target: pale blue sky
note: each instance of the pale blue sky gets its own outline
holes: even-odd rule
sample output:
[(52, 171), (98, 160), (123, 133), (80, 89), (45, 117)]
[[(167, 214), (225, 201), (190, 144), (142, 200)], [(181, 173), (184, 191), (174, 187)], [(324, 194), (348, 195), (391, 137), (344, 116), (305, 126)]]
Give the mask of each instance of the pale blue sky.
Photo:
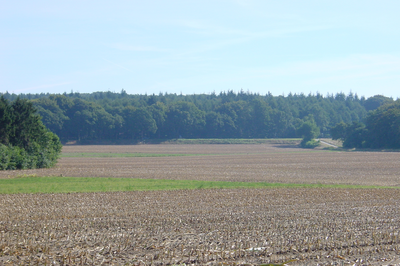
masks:
[(160, 92), (194, 94), (241, 90), (264, 94), (269, 91), (274, 95), (293, 93), (322, 93), (352, 92), (367, 97), (379, 94), (395, 98), (400, 97), (400, 0), (345, 0), (292, 1), (282, 0), (207, 0), (129, 1), (75, 0), (61, 1), (39, 0), (0, 0), (0, 91), (19, 93), (47, 93), (110, 91), (120, 92), (123, 87), (129, 94), (156, 94)]

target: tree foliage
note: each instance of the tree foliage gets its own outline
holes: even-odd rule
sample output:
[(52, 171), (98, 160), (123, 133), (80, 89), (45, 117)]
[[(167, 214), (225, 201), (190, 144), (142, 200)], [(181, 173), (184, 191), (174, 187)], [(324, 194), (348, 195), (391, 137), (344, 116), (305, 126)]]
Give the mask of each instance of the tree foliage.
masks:
[(375, 96), (368, 98), (363, 104), (367, 111), (375, 110), (379, 108), (381, 106), (388, 104), (393, 103), (393, 99), (382, 95), (375, 95)]
[(346, 123), (340, 123), (331, 129), (332, 139), (339, 139), (343, 141), (343, 146), (347, 148), (367, 148), (380, 149), (384, 148), (393, 149), (400, 149), (400, 99), (391, 103), (386, 104), (373, 111), (369, 112), (365, 120), (365, 124), (360, 122)]
[(312, 115), (310, 115), (297, 131), (301, 134), (302, 138), (301, 146), (305, 148), (313, 148), (317, 146), (319, 146), (319, 142), (314, 140), (316, 138), (320, 135), (320, 130), (315, 121)]
[(367, 147), (374, 148), (385, 148), (400, 149), (400, 99), (391, 104), (387, 104), (380, 107), (374, 111), (369, 114), (366, 119), (366, 127), (367, 133), (365, 139)]
[(37, 113), (35, 108), (31, 102), (25, 99), (18, 98), (10, 104), (4, 97), (0, 97), (0, 170), (11, 169), (43, 168), (53, 166), (57, 161), (62, 146), (58, 137), (44, 126), (40, 117)]
[[(129, 95), (124, 90), (119, 93), (112, 92), (76, 93), (67, 93), (54, 95), (48, 94), (36, 94), (18, 95), (22, 98), (30, 99), (42, 117), (43, 123), (63, 140), (93, 140), (144, 139), (148, 138), (169, 139), (181, 137), (186, 138), (304, 138), (311, 138), (305, 134), (307, 128), (310, 135), (329, 136), (336, 124), (343, 122), (347, 125), (356, 122), (364, 122), (368, 113), (366, 107), (373, 108), (378, 105), (370, 104), (377, 101), (389, 102), (394, 100), (383, 96), (376, 96), (366, 99), (351, 93), (347, 95), (340, 93), (324, 96), (320, 95), (290, 94), (286, 96), (272, 96), (270, 93), (263, 95), (241, 91), (237, 93), (229, 91), (218, 94), (181, 95), (164, 93), (149, 95)], [(8, 99), (16, 99), (17, 95), (5, 93), (4, 97)]]

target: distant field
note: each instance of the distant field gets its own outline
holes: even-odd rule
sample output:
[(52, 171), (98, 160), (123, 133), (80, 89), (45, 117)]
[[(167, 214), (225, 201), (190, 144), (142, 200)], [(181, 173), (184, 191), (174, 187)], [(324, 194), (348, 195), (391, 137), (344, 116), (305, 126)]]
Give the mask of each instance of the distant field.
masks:
[[(300, 149), (296, 145), (284, 144), (252, 144), (184, 145), (161, 144), (159, 145), (98, 145), (86, 146), (72, 145), (63, 147), (63, 156), (55, 168), (18, 171), (0, 171), (0, 178), (34, 174), (41, 176), (96, 177), (116, 177), (150, 179), (189, 180), (217, 181), (317, 184), (336, 184), (378, 186), (400, 186), (400, 153), (394, 152), (354, 152)], [(98, 157), (87, 157), (91, 155), (102, 155)]]

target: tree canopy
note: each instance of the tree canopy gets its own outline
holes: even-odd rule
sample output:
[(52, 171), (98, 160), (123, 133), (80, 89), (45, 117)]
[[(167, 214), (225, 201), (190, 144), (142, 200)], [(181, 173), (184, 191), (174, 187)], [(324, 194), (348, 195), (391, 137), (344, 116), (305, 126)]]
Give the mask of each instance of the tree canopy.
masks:
[(331, 131), (332, 137), (335, 139), (339, 139), (343, 140), (343, 146), (347, 148), (366, 148), (381, 149), (385, 148), (390, 149), (400, 149), (400, 100), (396, 101), (387, 103), (381, 106), (376, 110), (369, 112), (365, 120), (365, 124), (360, 122), (346, 123), (340, 123), (333, 127)]
[(41, 117), (37, 114), (36, 109), (31, 102), (25, 99), (18, 98), (11, 103), (2, 96), (0, 100), (0, 170), (11, 169), (41, 168), (53, 166), (56, 162), (61, 151), (61, 143), (58, 137), (44, 126), (42, 122)]
[[(265, 95), (241, 91), (237, 93), (229, 91), (217, 94), (181, 95), (164, 93), (149, 95), (131, 95), (122, 90), (121, 93), (109, 92), (50, 94), (22, 94), (18, 97), (29, 99), (37, 109), (42, 118), (43, 123), (63, 140), (85, 140), (152, 139), (193, 138), (300, 138), (307, 137), (306, 131), (313, 136), (330, 136), (332, 128), (341, 122), (348, 124), (364, 122), (370, 109), (378, 108), (381, 104), (394, 102), (391, 98), (378, 95), (367, 99), (352, 93), (347, 94), (341, 93), (323, 96), (319, 94), (290, 94), (286, 96), (274, 96), (269, 93)], [(11, 100), (16, 99), (17, 95), (5, 93), (4, 97)]]

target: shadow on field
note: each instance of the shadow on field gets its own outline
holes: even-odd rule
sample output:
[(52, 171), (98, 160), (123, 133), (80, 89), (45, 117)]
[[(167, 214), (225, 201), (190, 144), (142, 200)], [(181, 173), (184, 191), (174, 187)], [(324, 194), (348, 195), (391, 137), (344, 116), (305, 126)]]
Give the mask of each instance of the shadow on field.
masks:
[(297, 144), (282, 144), (278, 145), (272, 145), (272, 147), (277, 148), (286, 148), (295, 149), (293, 148), (301, 149), (301, 147)]

